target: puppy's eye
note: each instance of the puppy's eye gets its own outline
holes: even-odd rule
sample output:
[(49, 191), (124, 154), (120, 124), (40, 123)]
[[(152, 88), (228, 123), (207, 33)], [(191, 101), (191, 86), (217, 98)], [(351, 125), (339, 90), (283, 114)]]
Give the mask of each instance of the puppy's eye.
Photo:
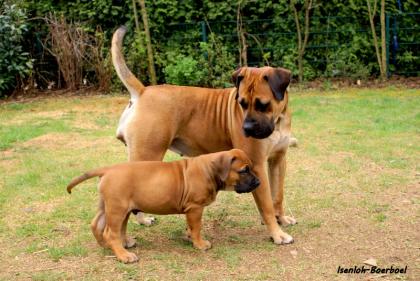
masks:
[(248, 107), (248, 103), (243, 99), (239, 102), (241, 106), (245, 111)]
[(256, 111), (265, 112), (269, 109), (270, 105), (270, 102), (266, 103), (262, 103), (258, 98), (255, 103), (255, 109)]
[(249, 173), (249, 166), (247, 166), (245, 167), (239, 171), (240, 174)]

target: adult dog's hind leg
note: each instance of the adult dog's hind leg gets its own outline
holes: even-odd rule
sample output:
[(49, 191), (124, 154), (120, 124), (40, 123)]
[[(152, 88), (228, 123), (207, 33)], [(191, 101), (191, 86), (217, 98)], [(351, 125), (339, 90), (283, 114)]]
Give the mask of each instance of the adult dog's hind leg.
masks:
[[(172, 133), (161, 126), (153, 126), (151, 120), (146, 119), (135, 123), (139, 124), (131, 124), (130, 128), (134, 128), (134, 130), (128, 132), (127, 145), (129, 161), (159, 161), (163, 160), (165, 154), (172, 140)], [(136, 219), (139, 224), (150, 226), (156, 221), (154, 217), (147, 217), (141, 212), (136, 213)], [(145, 126), (141, 124), (150, 124)]]

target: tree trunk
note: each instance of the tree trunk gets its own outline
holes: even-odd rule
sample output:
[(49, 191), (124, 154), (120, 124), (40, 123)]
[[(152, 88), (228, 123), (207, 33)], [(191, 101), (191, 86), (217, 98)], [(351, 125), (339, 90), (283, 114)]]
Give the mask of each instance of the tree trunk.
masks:
[(241, 43), (242, 41), (241, 56), (242, 64), (243, 66), (247, 66), (247, 45), (245, 35), (241, 28)]
[(148, 66), (151, 83), (152, 85), (156, 85), (157, 83), (156, 74), (154, 64), (153, 52), (151, 42), (151, 38), (149, 28), (147, 13), (144, 0), (138, 0), (139, 4), (140, 4), (143, 22), (145, 31), (146, 39), (147, 50), (148, 60)]
[(313, 0), (306, 0), (304, 5), (305, 9), (305, 17), (304, 34), (304, 38), (302, 42), (302, 32), (299, 20), (299, 16), (293, 0), (291, 0), (290, 3), (294, 14), (294, 18), (296, 26), (298, 41), (298, 78), (299, 82), (303, 82), (303, 60), (308, 40), (309, 34), (310, 11), (312, 8), (312, 4)]
[(241, 1), (239, 1), (237, 11), (237, 32), (239, 44), (239, 64), (242, 68), (242, 66), (247, 66), (247, 46), (245, 34), (243, 27), (241, 12)]
[[(370, 0), (366, 0), (368, 9), (368, 12), (371, 30), (373, 38), (374, 45), (377, 59), (380, 71), (380, 76), (382, 77), (384, 76), (384, 72), (381, 58), (381, 54), (379, 48), (379, 44), (377, 38), (374, 22), (374, 18), (376, 13), (377, 4), (377, 0), (374, 0), (374, 4), (373, 11), (372, 11), (370, 3)], [(380, 0), (383, 1), (384, 3), (384, 0)]]
[(302, 36), (300, 26), (298, 13), (294, 4), (292, 0), (291, 2), (291, 6), (293, 10), (297, 33), (298, 41), (298, 79), (300, 83), (303, 79), (303, 67), (302, 62), (303, 56), (301, 56), (302, 42)]
[(132, 0), (133, 11), (135, 22), (136, 31), (139, 32), (140, 30), (138, 18), (137, 9), (135, 0)]
[(302, 82), (303, 80), (303, 54), (299, 53), (298, 58), (298, 78), (299, 82)]
[(385, 16), (385, 0), (381, 0), (381, 13), (380, 17), (381, 29), (381, 43), (382, 63), (382, 68), (381, 79), (386, 81), (387, 77), (387, 71), (386, 52), (387, 52), (386, 45), (386, 32), (385, 27), (386, 29)]
[[(135, 25), (136, 35), (139, 36), (140, 36), (140, 28), (139, 24), (138, 15), (136, 4), (136, 1), (134, 0), (132, 0), (133, 12), (135, 21)], [(137, 77), (140, 77), (141, 72), (140, 70), (137, 74)]]

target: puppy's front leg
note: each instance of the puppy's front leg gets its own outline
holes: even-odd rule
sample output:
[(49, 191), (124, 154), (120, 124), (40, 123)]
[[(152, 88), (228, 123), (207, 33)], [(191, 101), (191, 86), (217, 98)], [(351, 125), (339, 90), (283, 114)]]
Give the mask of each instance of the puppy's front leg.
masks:
[(203, 208), (194, 208), (186, 213), (186, 217), (189, 229), (190, 229), (190, 234), (192, 242), (194, 247), (200, 250), (207, 250), (211, 248), (211, 244), (208, 240), (203, 240), (201, 236), (201, 221), (203, 210)]

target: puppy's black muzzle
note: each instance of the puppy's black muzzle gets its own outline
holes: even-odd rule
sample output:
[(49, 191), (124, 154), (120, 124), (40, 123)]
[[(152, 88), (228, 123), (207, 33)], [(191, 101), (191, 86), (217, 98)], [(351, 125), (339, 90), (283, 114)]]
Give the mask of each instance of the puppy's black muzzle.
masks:
[(246, 193), (251, 192), (257, 188), (260, 184), (260, 180), (254, 175), (250, 173), (249, 174), (242, 176), (242, 174), (240, 180), (235, 186), (235, 191), (238, 193)]
[(251, 182), (250, 186), (252, 190), (251, 191), (257, 188), (260, 184), (260, 180), (257, 178), (253, 178), (255, 179)]

